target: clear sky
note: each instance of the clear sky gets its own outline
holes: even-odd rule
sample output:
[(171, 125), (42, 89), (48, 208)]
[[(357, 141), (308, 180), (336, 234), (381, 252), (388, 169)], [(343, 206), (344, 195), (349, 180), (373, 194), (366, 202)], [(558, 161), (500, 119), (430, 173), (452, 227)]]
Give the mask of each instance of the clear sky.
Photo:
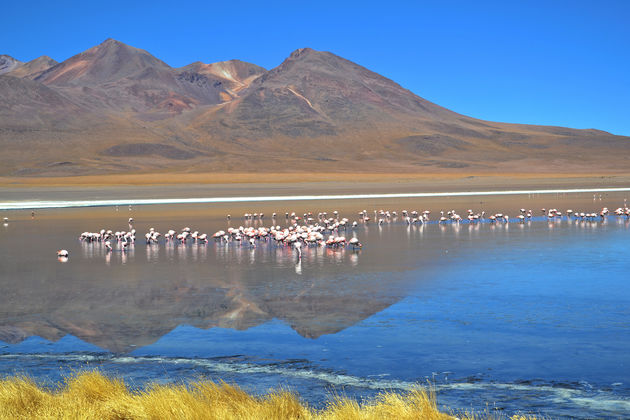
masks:
[(443, 0), (399, 2), (299, 1), (146, 1), (3, 1), (0, 7), (0, 52), (25, 61), (44, 55), (62, 61), (111, 37), (149, 52), (172, 66), (179, 67), (194, 61), (211, 62), (236, 58), (270, 68), (277, 66), (296, 48), (306, 47), (333, 52), (392, 79), (422, 97), (458, 112), (486, 120), (602, 129), (617, 134), (630, 135), (630, 0), (607, 1), (521, 0), (484, 1), (480, 0)]

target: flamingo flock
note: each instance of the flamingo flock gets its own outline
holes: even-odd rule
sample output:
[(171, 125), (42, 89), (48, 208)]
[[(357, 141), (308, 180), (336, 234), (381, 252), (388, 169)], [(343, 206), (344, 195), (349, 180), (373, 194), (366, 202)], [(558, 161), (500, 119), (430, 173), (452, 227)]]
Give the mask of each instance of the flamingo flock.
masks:
[[(266, 227), (241, 226), (237, 228), (232, 227), (215, 232), (211, 237), (215, 242), (227, 244), (232, 243), (253, 248), (262, 243), (272, 243), (278, 246), (284, 246), (295, 250), (299, 259), (302, 254), (302, 246), (307, 247), (321, 246), (336, 249), (348, 247), (354, 250), (362, 249), (363, 244), (355, 237), (348, 239), (342, 234), (348, 227), (348, 219), (344, 218), (338, 219), (338, 211), (333, 211), (334, 217), (328, 218), (326, 213), (319, 213), (316, 223), (312, 213), (305, 213), (304, 217), (298, 216), (294, 213), (286, 213), (286, 218), (291, 220), (292, 224), (283, 228), (278, 225)], [(84, 232), (79, 235), (80, 240), (87, 243), (99, 242), (103, 244), (108, 252), (112, 252), (115, 246), (123, 252), (136, 242), (136, 231), (133, 227), (133, 218), (129, 218), (129, 231), (117, 231), (102, 229), (97, 232)], [(193, 230), (189, 227), (185, 227), (179, 232), (170, 228), (164, 236), (152, 227), (145, 235), (145, 244), (150, 245), (159, 244), (164, 237), (163, 242), (179, 245), (184, 245), (188, 243), (207, 244), (211, 238), (208, 234)], [(263, 220), (265, 214), (261, 213), (247, 214), (243, 215), (246, 221)], [(273, 213), (274, 222), (278, 214)], [(228, 221), (232, 216), (228, 215)], [(353, 226), (357, 226), (356, 221)]]
[[(359, 250), (363, 245), (356, 236), (356, 230), (359, 224), (368, 225), (374, 220), (379, 227), (387, 223), (398, 222), (399, 213), (406, 225), (433, 223), (440, 225), (465, 223), (474, 224), (485, 222), (491, 224), (517, 222), (522, 224), (532, 220), (535, 211), (522, 208), (516, 218), (512, 219), (505, 213), (500, 212), (488, 215), (485, 211), (477, 212), (469, 208), (463, 217), (454, 210), (440, 211), (440, 217), (432, 221), (430, 210), (395, 211), (385, 210), (373, 210), (373, 219), (365, 209), (357, 212), (358, 218), (351, 222), (346, 217), (340, 217), (339, 212), (335, 210), (330, 215), (326, 212), (297, 214), (296, 212), (284, 212), (285, 228), (277, 224), (278, 213), (271, 213), (271, 226), (252, 226), (264, 222), (265, 216), (264, 212), (247, 213), (243, 214), (244, 226), (226, 228), (209, 235), (186, 227), (180, 230), (170, 229), (164, 234), (151, 227), (144, 235), (146, 245), (150, 246), (162, 243), (177, 245), (196, 244), (207, 244), (211, 240), (218, 244), (243, 246), (253, 248), (263, 244), (272, 244), (278, 247), (286, 247), (295, 251), (300, 260), (303, 250), (313, 247), (326, 247), (334, 250), (348, 248)], [(133, 226), (134, 218), (128, 218), (129, 231), (114, 231), (105, 229), (95, 232), (84, 232), (79, 235), (80, 240), (87, 243), (99, 242), (103, 244), (107, 252), (112, 252), (115, 248), (123, 252), (136, 243), (136, 231)], [(566, 216), (567, 220), (578, 222), (591, 222), (602, 221), (610, 215), (630, 219), (630, 210), (624, 201), (624, 205), (611, 212), (606, 206), (596, 212), (583, 212), (570, 209), (563, 212), (554, 208), (540, 210), (542, 217), (550, 220), (561, 220)], [(59, 249), (57, 257), (67, 259), (68, 251)], [(229, 224), (233, 217), (228, 214), (226, 218)], [(345, 237), (352, 231), (351, 238)]]
[[(90, 243), (95, 242), (102, 242), (108, 251), (113, 251), (113, 245), (118, 245), (123, 252), (131, 245), (135, 244), (136, 240), (136, 231), (130, 223), (130, 231), (115, 231), (102, 229), (98, 232), (84, 232), (80, 234), (79, 239), (84, 242)], [(166, 242), (175, 242), (184, 244), (188, 241), (208, 243), (208, 235), (199, 233), (198, 231), (192, 232), (190, 228), (186, 227), (179, 234), (174, 230), (170, 230), (164, 235), (151, 227), (145, 235), (145, 241), (147, 245), (158, 244), (162, 236), (164, 236)]]
[(348, 241), (345, 236), (339, 236), (339, 232), (340, 226), (344, 226), (346, 222), (341, 222), (335, 226), (309, 225), (302, 226), (297, 224), (284, 228), (279, 226), (265, 227), (251, 227), (228, 228), (227, 232), (222, 230), (216, 232), (212, 237), (217, 242), (228, 242), (246, 243), (255, 248), (258, 241), (267, 242), (272, 241), (277, 245), (282, 245), (301, 249), (302, 245), (310, 247), (317, 246), (325, 246), (331, 248), (340, 248), (349, 246), (357, 250), (363, 246), (355, 236)]

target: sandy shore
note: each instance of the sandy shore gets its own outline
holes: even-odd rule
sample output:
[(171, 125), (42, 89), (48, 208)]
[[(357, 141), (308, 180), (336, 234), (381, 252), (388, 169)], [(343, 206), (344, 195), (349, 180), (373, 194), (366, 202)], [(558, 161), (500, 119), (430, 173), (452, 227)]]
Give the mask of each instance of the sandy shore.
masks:
[(630, 187), (630, 175), (618, 175), (512, 174), (502, 176), (481, 174), (463, 176), (459, 174), (334, 174), (265, 173), (261, 174), (160, 174), (92, 176), (61, 178), (0, 178), (0, 201), (47, 200), (97, 200), (216, 197), (364, 194), (418, 193), (550, 189), (577, 189)]

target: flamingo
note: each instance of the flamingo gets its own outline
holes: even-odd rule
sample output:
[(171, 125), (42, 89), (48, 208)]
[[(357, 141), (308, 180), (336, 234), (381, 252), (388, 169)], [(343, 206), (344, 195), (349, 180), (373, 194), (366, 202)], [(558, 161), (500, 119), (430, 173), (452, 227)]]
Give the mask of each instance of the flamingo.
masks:
[(345, 246), (346, 242), (346, 238), (344, 236), (334, 237), (334, 246), (337, 247), (341, 246)]
[(354, 237), (348, 241), (348, 245), (353, 247), (352, 248), (354, 251), (358, 246), (358, 248), (362, 248), (362, 244), (359, 242), (358, 238)]

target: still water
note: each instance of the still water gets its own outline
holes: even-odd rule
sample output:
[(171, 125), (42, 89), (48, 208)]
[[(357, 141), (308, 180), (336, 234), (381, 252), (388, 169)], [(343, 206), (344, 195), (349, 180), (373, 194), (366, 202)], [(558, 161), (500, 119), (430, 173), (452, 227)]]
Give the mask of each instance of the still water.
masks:
[[(25, 373), (51, 385), (75, 369), (93, 368), (124, 377), (129, 385), (140, 387), (149, 382), (177, 382), (200, 379), (226, 380), (258, 394), (279, 386), (295, 390), (306, 400), (318, 407), (333, 393), (363, 398), (385, 390), (402, 391), (430, 383), (437, 391), (439, 404), (459, 410), (498, 410), (508, 413), (524, 412), (557, 417), (630, 417), (630, 258), (628, 252), (630, 233), (628, 220), (611, 216), (601, 223), (537, 218), (528, 223), (439, 225), (435, 223), (408, 226), (402, 219), (347, 230), (346, 237), (357, 236), (364, 245), (362, 250), (305, 248), (300, 262), (292, 249), (265, 242), (254, 248), (229, 243), (145, 245), (143, 235), (151, 226), (162, 232), (187, 226), (209, 234), (228, 225), (223, 216), (204, 214), (203, 208), (182, 205), (175, 212), (149, 206), (136, 209), (70, 209), (15, 213), (0, 232), (0, 375)], [(82, 231), (127, 230), (129, 214), (134, 216), (139, 239), (127, 252), (107, 252), (102, 244), (78, 241)], [(54, 253), (62, 247), (71, 253), (67, 263), (58, 262)], [(230, 225), (259, 224), (234, 217)], [(274, 224), (285, 226), (284, 211)], [(356, 220), (355, 210), (340, 214)]]

